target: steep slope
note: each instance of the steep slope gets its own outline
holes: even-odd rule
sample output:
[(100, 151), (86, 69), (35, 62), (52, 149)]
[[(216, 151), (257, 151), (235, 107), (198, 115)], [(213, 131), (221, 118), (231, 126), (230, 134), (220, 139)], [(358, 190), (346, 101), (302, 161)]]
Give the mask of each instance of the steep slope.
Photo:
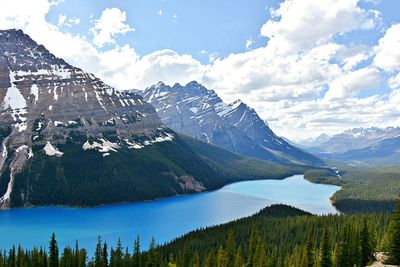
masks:
[[(0, 32), (0, 208), (19, 206), (55, 204), (79, 205), (83, 206), (117, 202), (144, 200), (179, 194), (201, 191), (218, 187), (238, 179), (254, 179), (280, 177), (292, 172), (282, 168), (275, 168), (276, 164), (268, 163), (258, 172), (250, 171), (261, 167), (248, 161), (246, 166), (240, 163), (244, 158), (218, 148), (214, 153), (221, 154), (233, 154), (226, 162), (212, 162), (215, 156), (199, 154), (191, 148), (190, 142), (164, 126), (153, 107), (136, 94), (123, 94), (110, 87), (94, 76), (68, 64), (63, 60), (56, 57), (21, 31), (9, 30)], [(231, 173), (221, 172), (228, 166), (238, 166), (237, 171), (240, 175), (230, 176)]]
[(267, 160), (277, 160), (273, 154), (253, 142), (254, 141), (239, 129), (223, 119), (217, 112), (215, 106), (223, 103), (216, 93), (208, 90), (196, 82), (192, 82), (184, 86), (176, 84), (172, 87), (166, 85), (161, 82), (156, 85), (150, 87), (141, 94), (145, 100), (154, 105), (158, 114), (163, 122), (173, 130), (209, 143), (212, 143), (233, 151), (249, 156), (256, 157)]
[(323, 165), (321, 160), (291, 145), (281, 138), (275, 135), (265, 123), (260, 118), (256, 112), (245, 104), (240, 101), (235, 102), (229, 105), (225, 104), (213, 90), (209, 90), (195, 81), (184, 86), (177, 84), (171, 87), (166, 85), (161, 82), (148, 88), (141, 93), (145, 100), (154, 105), (161, 119), (167, 126), (176, 131), (204, 141), (209, 142), (244, 155), (273, 160), (288, 163), (290, 162)]
[(301, 162), (309, 164), (318, 163), (323, 164), (320, 160), (314, 156), (292, 145), (282, 138), (277, 136), (273, 132), (258, 115), (255, 110), (244, 103), (240, 100), (238, 100), (218, 111), (221, 117), (242, 131), (257, 144), (281, 158), (286, 158), (295, 162)]

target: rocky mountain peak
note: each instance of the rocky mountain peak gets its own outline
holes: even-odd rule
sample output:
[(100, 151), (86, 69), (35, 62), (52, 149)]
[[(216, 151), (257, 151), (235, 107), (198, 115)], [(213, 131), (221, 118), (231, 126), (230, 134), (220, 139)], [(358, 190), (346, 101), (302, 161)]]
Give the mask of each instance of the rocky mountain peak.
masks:
[[(64, 152), (56, 148), (69, 142), (76, 142), (81, 143), (82, 151), (88, 149), (96, 150), (106, 156), (117, 151), (122, 145), (137, 149), (162, 140), (170, 140), (172, 137), (157, 115), (153, 107), (137, 95), (126, 95), (109, 86), (93, 75), (70, 65), (63, 60), (54, 56), (43, 46), (38, 44), (20, 30), (6, 30), (0, 32), (0, 176), (5, 167), (12, 169), (11, 176), (21, 168), (27, 160), (36, 152), (41, 150), (49, 156), (62, 157)], [(0, 206), (7, 202), (8, 197), (7, 192), (0, 201)], [(12, 178), (8, 184), (12, 189)]]
[(11, 71), (36, 71), (40, 70), (55, 71), (53, 66), (58, 66), (62, 68), (60, 71), (66, 73), (74, 68), (62, 59), (56, 57), (52, 54), (42, 45), (38, 44), (26, 34), (19, 30), (12, 29), (10, 30), (0, 30), (0, 41), (1, 45), (0, 49), (1, 55), (0, 59), (3, 66), (6, 62)]
[(239, 99), (230, 104), (225, 104), (215, 91), (208, 89), (196, 81), (192, 81), (184, 86), (176, 84), (172, 87), (159, 88), (151, 87), (142, 92), (143, 98), (154, 105), (162, 121), (169, 127), (174, 130), (199, 139), (208, 142), (216, 144), (242, 154), (259, 157), (265, 159), (274, 159), (288, 156), (296, 158), (300, 161), (303, 159), (320, 163), (320, 161), (312, 156), (292, 146), (282, 139), (274, 134), (268, 126), (258, 115), (255, 110)]

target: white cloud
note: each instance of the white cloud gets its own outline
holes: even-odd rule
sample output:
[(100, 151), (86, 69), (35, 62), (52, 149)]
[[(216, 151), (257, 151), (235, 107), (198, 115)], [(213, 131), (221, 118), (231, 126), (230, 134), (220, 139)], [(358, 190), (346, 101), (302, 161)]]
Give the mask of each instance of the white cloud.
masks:
[(201, 80), (207, 68), (208, 67), (204, 66), (190, 55), (186, 54), (184, 55), (180, 55), (173, 51), (167, 49), (154, 52), (141, 58), (141, 59), (136, 62), (135, 83), (135, 88), (144, 88), (159, 81), (162, 81), (171, 85), (177, 82), (183, 83), (187, 83), (193, 80)]
[(270, 45), (274, 46), (277, 51), (285, 52), (288, 51), (296, 51), (310, 48), (317, 44), (323, 43), (329, 40), (335, 35), (339, 33), (345, 33), (355, 29), (370, 29), (374, 27), (379, 14), (374, 11), (370, 11), (362, 9), (358, 5), (359, 0), (326, 0), (322, 1), (306, 0), (299, 1), (291, 0), (285, 0), (277, 10), (272, 9), (271, 12), (272, 19), (266, 22), (261, 29), (261, 35), (270, 38)]
[(376, 55), (374, 59), (374, 63), (379, 67), (387, 71), (400, 71), (400, 22), (399, 24), (395, 24), (390, 27), (386, 32), (384, 36), (380, 39), (378, 45), (374, 48)]
[(389, 78), (388, 83), (389, 87), (393, 89), (400, 89), (400, 72), (395, 76), (393, 76)]
[(58, 18), (57, 26), (60, 27), (66, 26), (68, 27), (72, 27), (74, 25), (78, 25), (80, 23), (80, 19), (78, 18), (71, 18), (67, 20), (67, 16), (62, 14), (60, 14)]
[(250, 38), (246, 40), (245, 45), (246, 49), (249, 49), (253, 44), (254, 43), (252, 39)]
[[(293, 1), (287, 0), (278, 9), (273, 11), (275, 17), (263, 26), (261, 33), (269, 39), (267, 46), (240, 53), (232, 54), (224, 58), (219, 58), (213, 54), (209, 54), (210, 60), (209, 64), (202, 64), (190, 55), (186, 54), (181, 55), (171, 50), (161, 50), (140, 57), (132, 46), (126, 45), (116, 45), (115, 36), (134, 30), (126, 23), (126, 13), (118, 9), (106, 9), (95, 23), (93, 42), (78, 34), (64, 33), (62, 26), (73, 18), (62, 18), (59, 25), (54, 25), (46, 21), (46, 16), (52, 4), (46, 0), (27, 1), (15, 0), (0, 8), (0, 28), (21, 28), (39, 43), (43, 44), (57, 56), (62, 57), (72, 64), (94, 73), (108, 83), (119, 89), (144, 88), (161, 80), (169, 84), (177, 82), (186, 83), (192, 80), (198, 80), (221, 95), (224, 100), (229, 101), (241, 98), (256, 109), (262, 117), (268, 120), (273, 130), (290, 137), (305, 137), (312, 133), (316, 135), (321, 132), (334, 133), (353, 126), (382, 126), (399, 122), (400, 106), (400, 76), (397, 72), (399, 60), (389, 60), (398, 55), (396, 34), (397, 28), (393, 26), (389, 29), (376, 47), (372, 49), (365, 46), (348, 46), (336, 43), (333, 37), (357, 29), (369, 29), (376, 24), (376, 12), (359, 8), (356, 0)], [(364, 98), (357, 97), (360, 92), (376, 86), (381, 79), (381, 70), (388, 70), (392, 72), (388, 84), (393, 90), (387, 95), (377, 95)], [(115, 44), (110, 48), (97, 49), (106, 44)], [(367, 64), (376, 52), (373, 65)]]
[(58, 26), (62, 26), (65, 22), (67, 18), (67, 16), (62, 14), (60, 14), (58, 18), (58, 22), (57, 24)]
[(161, 9), (158, 11), (158, 15), (162, 16), (163, 12)]
[(115, 43), (115, 39), (114, 39), (117, 34), (124, 34), (128, 32), (134, 31), (134, 28), (132, 28), (127, 24), (125, 23), (126, 19), (126, 12), (121, 10), (117, 8), (106, 8), (102, 13), (99, 19), (95, 21), (95, 24), (91, 31), (94, 37), (93, 42), (96, 46), (101, 47), (108, 43)]
[(356, 96), (362, 90), (370, 89), (376, 87), (379, 83), (380, 79), (380, 75), (379, 71), (375, 68), (368, 67), (349, 72), (344, 75), (339, 77), (333, 81), (330, 85), (329, 91), (325, 94), (325, 99), (330, 100), (347, 98)]

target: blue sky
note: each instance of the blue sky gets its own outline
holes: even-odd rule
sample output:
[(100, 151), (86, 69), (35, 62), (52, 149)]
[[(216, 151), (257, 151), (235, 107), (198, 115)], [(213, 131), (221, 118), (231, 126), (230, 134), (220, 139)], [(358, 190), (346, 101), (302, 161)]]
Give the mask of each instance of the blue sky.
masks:
[(0, 29), (20, 28), (38, 42), (45, 45), (52, 53), (85, 70), (91, 72), (119, 90), (135, 88), (143, 89), (160, 81), (170, 84), (185, 83), (195, 80), (214, 90), (228, 103), (239, 98), (254, 108), (278, 134), (295, 139), (314, 137), (322, 133), (334, 134), (355, 127), (373, 127), (400, 126), (400, 12), (400, 2), (396, 0), (233, 0), (229, 1), (159, 0), (140, 1), (116, 0), (1, 0)]
[(248, 39), (254, 41), (253, 48), (265, 45), (266, 39), (260, 36), (259, 30), (269, 17), (269, 8), (277, 5), (277, 1), (252, 0), (251, 4), (245, 0), (220, 1), (206, 0), (202, 1), (186, 0), (164, 0), (136, 1), (117, 0), (107, 1), (87, 0), (83, 1), (77, 0), (67, 0), (52, 9), (47, 16), (50, 21), (56, 24), (60, 13), (72, 17), (80, 18), (81, 24), (68, 30), (72, 32), (85, 34), (91, 26), (92, 19), (99, 17), (104, 9), (111, 7), (116, 7), (128, 13), (126, 23), (133, 27), (136, 31), (118, 37), (118, 44), (131, 44), (139, 54), (144, 55), (162, 49), (168, 48), (180, 53), (187, 53), (206, 64), (209, 59), (204, 52), (216, 54), (221, 57), (246, 50), (245, 44)]

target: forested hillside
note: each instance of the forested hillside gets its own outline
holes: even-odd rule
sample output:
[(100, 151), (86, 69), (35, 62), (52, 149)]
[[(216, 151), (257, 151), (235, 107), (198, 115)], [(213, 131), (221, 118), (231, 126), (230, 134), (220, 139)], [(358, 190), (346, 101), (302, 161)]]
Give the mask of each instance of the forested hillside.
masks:
[(338, 185), (343, 188), (333, 195), (332, 200), (336, 208), (343, 212), (349, 213), (362, 212), (374, 212), (391, 211), (394, 209), (397, 196), (400, 194), (400, 169), (397, 167), (387, 167), (383, 168), (379, 167), (370, 168), (362, 167), (354, 167), (343, 165), (339, 165), (340, 172), (340, 176), (336, 175), (331, 172), (324, 170), (310, 170), (305, 173), (305, 178), (311, 182)]
[[(33, 147), (34, 155), (15, 177), (11, 200), (11, 207), (27, 205), (64, 205), (87, 206), (109, 203), (147, 200), (170, 196), (178, 194), (191, 193), (214, 189), (235, 181), (257, 179), (281, 179), (285, 177), (303, 172), (305, 168), (296, 166), (285, 166), (275, 163), (257, 159), (247, 158), (212, 145), (187, 137), (176, 135), (173, 141), (156, 143), (141, 149), (130, 149), (123, 147), (119, 148), (118, 153), (111, 153), (106, 157), (94, 150), (82, 150), (82, 143), (87, 137), (76, 134), (73, 139), (69, 139), (66, 144), (58, 146), (64, 153), (62, 157), (50, 157), (43, 152), (43, 147)], [(0, 194), (5, 192), (7, 188), (7, 171), (0, 174)]]
[(87, 250), (79, 247), (78, 242), (74, 248), (67, 247), (62, 250), (58, 248), (56, 238), (54, 234), (51, 238), (47, 254), (46, 248), (36, 248), (29, 250), (13, 247), (8, 251), (0, 252), (0, 267), (82, 267), (86, 266), (95, 267), (197, 267), (241, 267), (245, 266), (258, 267), (279, 267), (294, 266), (309, 267), (318, 266), (325, 267), (340, 266), (344, 267), (365, 266), (375, 260), (374, 251), (384, 252), (387, 262), (391, 264), (400, 264), (400, 199), (398, 207), (392, 215), (386, 213), (362, 215), (341, 215), (315, 216), (303, 211), (284, 205), (275, 205), (264, 209), (255, 215), (222, 225), (194, 231), (170, 243), (157, 247), (155, 239), (151, 240), (149, 247), (145, 247), (143, 253), (139, 237), (135, 241), (132, 248), (130, 243), (126, 248), (119, 242), (116, 248), (111, 248), (99, 238), (94, 255), (87, 255)]

